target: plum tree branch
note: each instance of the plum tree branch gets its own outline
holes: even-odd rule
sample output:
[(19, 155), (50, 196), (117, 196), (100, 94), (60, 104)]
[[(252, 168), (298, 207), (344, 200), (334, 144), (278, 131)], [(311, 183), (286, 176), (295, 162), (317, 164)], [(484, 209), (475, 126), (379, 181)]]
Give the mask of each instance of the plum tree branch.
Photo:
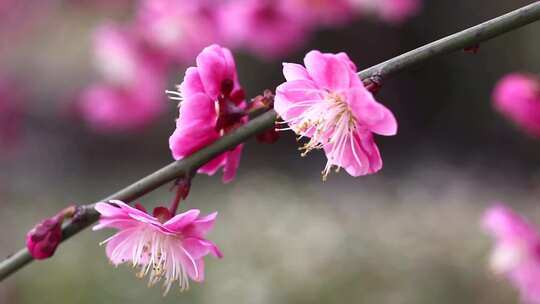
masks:
[[(490, 39), (534, 22), (540, 20), (540, 0), (499, 17), (436, 41), (359, 72), (359, 76), (363, 79), (370, 79), (374, 81), (416, 65), (423, 63), (429, 59), (473, 46)], [(179, 177), (195, 172), (201, 166), (218, 155), (230, 149), (252, 137), (274, 126), (277, 116), (276, 112), (271, 110), (253, 119), (244, 126), (225, 136), (219, 140), (182, 160), (176, 161), (166, 166), (100, 201), (116, 199), (128, 202), (132, 201)], [(78, 216), (63, 225), (63, 241), (78, 233), (98, 220), (98, 215), (94, 208), (94, 204), (79, 206)], [(23, 248), (0, 263), (0, 281), (22, 268), (33, 260), (27, 249)]]

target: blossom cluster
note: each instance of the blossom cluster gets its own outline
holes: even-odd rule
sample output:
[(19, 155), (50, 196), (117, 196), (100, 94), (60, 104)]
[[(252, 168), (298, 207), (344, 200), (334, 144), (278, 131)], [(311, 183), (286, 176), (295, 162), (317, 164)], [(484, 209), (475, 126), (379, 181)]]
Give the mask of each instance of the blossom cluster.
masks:
[(94, 63), (101, 78), (81, 91), (78, 106), (81, 116), (93, 129), (101, 131), (122, 131), (138, 129), (155, 121), (167, 109), (160, 93), (165, 89), (168, 71), (166, 67), (190, 62), (203, 47), (215, 43), (236, 49), (242, 49), (268, 60), (280, 58), (302, 47), (317, 28), (342, 26), (354, 20), (356, 16), (368, 15), (379, 16), (389, 23), (399, 23), (416, 14), (420, 8), (421, 0), (233, 0), (229, 1), (211, 0), (194, 1), (188, 0), (141, 0), (136, 3), (135, 16), (126, 24), (105, 23), (95, 31), (93, 43)]
[[(303, 148), (306, 153), (317, 148), (325, 151), (328, 161), (323, 173), (324, 179), (333, 168), (344, 168), (350, 175), (357, 176), (374, 173), (382, 168), (382, 160), (372, 134), (395, 135), (397, 131), (397, 122), (390, 110), (379, 103), (358, 77), (356, 67), (345, 53), (334, 54), (312, 51), (305, 56), (305, 66), (285, 62), (283, 71), (286, 81), (276, 89), (275, 109), (287, 126), (279, 130), (292, 130), (300, 137), (310, 138)], [(105, 241), (107, 257), (115, 265), (129, 262), (139, 270), (138, 277), (149, 276), (149, 286), (163, 280), (166, 294), (174, 283), (178, 283), (181, 290), (187, 289), (190, 279), (200, 283), (204, 278), (204, 256), (211, 254), (217, 257), (222, 256), (218, 248), (205, 237), (213, 225), (217, 212), (199, 219), (199, 210), (194, 209), (175, 215), (179, 201), (188, 195), (190, 184), (190, 177), (179, 179), (177, 196), (170, 209), (158, 206), (150, 216), (140, 204), (133, 208), (121, 201), (111, 201), (98, 203), (95, 208), (101, 215), (99, 224), (93, 229), (112, 228), (120, 231)], [(248, 109), (254, 105), (268, 104), (272, 96), (268, 91), (248, 104), (238, 78), (234, 57), (229, 49), (214, 44), (205, 48), (196, 58), (196, 65), (187, 69), (182, 83), (177, 86), (178, 91), (170, 92), (171, 98), (179, 101), (179, 117), (176, 121), (176, 127), (169, 140), (172, 156), (176, 159), (183, 159), (246, 123)], [(233, 181), (239, 165), (243, 145), (239, 145), (208, 161), (197, 172), (212, 175), (223, 167), (223, 182)], [(36, 246), (38, 257), (51, 255), (51, 250), (41, 249), (55, 248), (44, 235), (59, 236), (53, 229), (44, 229), (50, 226), (34, 228), (40, 233), (30, 233), (28, 237), (31, 251)], [(115, 75), (116, 79), (124, 81), (126, 74)]]

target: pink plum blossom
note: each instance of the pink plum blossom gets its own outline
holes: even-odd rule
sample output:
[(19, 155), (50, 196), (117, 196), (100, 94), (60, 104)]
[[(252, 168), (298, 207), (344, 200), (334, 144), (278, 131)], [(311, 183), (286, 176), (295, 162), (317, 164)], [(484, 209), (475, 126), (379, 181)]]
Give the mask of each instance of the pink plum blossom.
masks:
[(96, 30), (94, 37), (94, 62), (97, 69), (103, 77), (103, 80), (84, 89), (80, 97), (78, 107), (84, 120), (95, 130), (104, 131), (127, 131), (141, 128), (155, 121), (165, 109), (166, 103), (162, 96), (165, 86), (165, 62), (158, 56), (154, 54), (142, 44), (132, 32), (113, 24), (104, 24)]
[[(153, 122), (161, 115), (165, 108), (166, 104), (162, 97), (162, 85), (147, 83), (142, 83), (140, 87), (136, 88), (126, 88), (112, 85), (105, 83), (97, 83), (86, 88), (81, 94), (79, 101), (78, 107), (83, 118), (92, 129), (102, 132), (117, 131), (129, 131), (142, 128)], [(143, 76), (150, 77), (148, 74)]]
[(291, 9), (291, 3), (287, 0), (239, 0), (235, 1), (231, 1), (221, 9), (220, 20), (228, 45), (244, 48), (264, 58), (270, 59), (283, 56), (292, 51), (299, 48), (307, 39), (309, 32), (305, 11), (295, 9)]
[[(179, 117), (176, 122), (176, 128), (169, 140), (169, 146), (175, 159), (182, 159), (190, 155), (194, 152), (215, 141), (232, 130), (246, 122), (245, 113), (246, 105), (244, 92), (239, 83), (234, 59), (230, 51), (217, 45), (211, 45), (203, 50), (196, 58), (197, 66), (188, 68), (183, 81), (178, 87), (180, 92), (169, 92), (179, 97), (172, 97), (181, 100)], [(213, 175), (222, 167), (224, 172), (223, 181), (228, 183), (234, 179), (239, 163), (243, 144), (220, 155), (200, 168), (198, 172)]]
[(495, 108), (501, 113), (513, 121), (517, 125), (522, 128), (531, 135), (536, 137), (540, 137), (540, 80), (534, 76), (525, 74), (514, 73), (506, 76), (499, 81), (494, 90), (493, 97)]
[(113, 24), (103, 24), (95, 31), (93, 40), (94, 62), (95, 67), (108, 82), (121, 85), (131, 85), (136, 79), (137, 75), (143, 72), (142, 66), (146, 64), (140, 51), (140, 47), (135, 38), (130, 32)]
[(154, 209), (154, 215), (148, 214), (142, 207), (133, 208), (121, 201), (113, 200), (113, 201), (97, 203), (95, 208), (101, 215), (99, 222), (93, 229), (112, 228), (119, 230), (116, 234), (101, 243), (106, 245), (106, 254), (112, 264), (116, 266), (123, 263), (130, 262), (134, 267), (139, 268), (138, 277), (149, 275), (149, 285), (153, 285), (164, 279), (164, 294), (168, 293), (173, 283), (177, 282), (182, 291), (190, 286), (188, 278), (196, 282), (203, 282), (205, 277), (204, 257), (209, 254), (221, 258), (222, 254), (216, 245), (206, 239), (206, 235), (213, 228), (217, 213), (213, 213), (199, 218), (200, 210), (194, 209), (172, 216), (166, 208), (160, 207)]
[(216, 1), (208, 0), (193, 1), (191, 0), (142, 0), (138, 9), (138, 14), (135, 27), (147, 43), (167, 56), (171, 59), (181, 62), (191, 61), (204, 46), (220, 41), (220, 29), (217, 24)]
[(286, 82), (277, 87), (274, 107), (278, 114), (289, 127), (281, 130), (292, 130), (301, 138), (305, 137), (310, 139), (302, 148), (304, 155), (315, 149), (324, 149), (328, 160), (322, 173), (324, 180), (333, 167), (343, 167), (352, 177), (375, 173), (382, 168), (382, 160), (373, 137), (373, 133), (389, 136), (395, 135), (397, 131), (397, 122), (390, 110), (377, 102), (358, 77), (356, 67), (345, 53), (333, 54), (310, 51), (304, 59), (305, 66), (285, 62), (283, 70)]
[(503, 205), (495, 205), (487, 210), (484, 214), (482, 220), (482, 224), (484, 228), (495, 240), (495, 246), (491, 258), (491, 268), (497, 274), (507, 276), (514, 286), (519, 289), (524, 303), (540, 303), (540, 237), (536, 229), (522, 217)]

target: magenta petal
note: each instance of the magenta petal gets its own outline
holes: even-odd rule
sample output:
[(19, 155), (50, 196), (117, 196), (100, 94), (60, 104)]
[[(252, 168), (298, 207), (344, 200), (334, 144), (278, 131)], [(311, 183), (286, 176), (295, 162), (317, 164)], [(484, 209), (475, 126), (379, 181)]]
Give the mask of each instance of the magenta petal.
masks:
[(110, 239), (108, 241), (106, 245), (106, 254), (110, 261), (115, 265), (123, 263), (132, 259), (132, 253), (136, 242), (131, 240), (134, 233), (138, 233), (137, 229), (127, 229), (119, 232)]
[(226, 153), (223, 153), (204, 165), (200, 168), (199, 168), (197, 172), (199, 173), (203, 173), (211, 176), (215, 174), (219, 169), (225, 165), (227, 157), (226, 158)]
[(287, 81), (300, 80), (306, 79), (307, 80), (311, 80), (309, 75), (307, 71), (302, 65), (293, 63), (283, 63), (283, 73)]
[(192, 209), (177, 215), (172, 218), (163, 224), (164, 227), (172, 231), (179, 232), (185, 227), (190, 224), (197, 218), (200, 213), (201, 212), (197, 209)]
[(378, 171), (382, 168), (382, 160), (377, 147), (374, 142), (373, 137), (369, 132), (358, 132), (351, 135), (340, 148), (330, 145), (325, 146), (324, 148), (328, 158), (332, 164), (343, 168), (352, 176), (361, 176), (374, 173)]
[(206, 237), (207, 233), (213, 228), (218, 212), (214, 212), (204, 217), (194, 220), (189, 226), (185, 227), (183, 234), (188, 237), (193, 237), (202, 238)]
[(179, 119), (180, 123), (179, 123), (181, 128), (183, 124), (190, 124), (188, 122), (199, 121), (203, 124), (208, 125), (214, 127), (217, 120), (217, 113), (215, 103), (216, 102), (205, 94), (201, 93), (197, 93), (186, 97), (180, 105), (180, 115)]
[(234, 82), (234, 75), (230, 74), (231, 70), (227, 65), (230, 59), (225, 58), (222, 48), (217, 45), (211, 45), (203, 50), (197, 57), (196, 61), (197, 63), (199, 73), (204, 87), (207, 93), (213, 98), (217, 97), (220, 93), (221, 89), (221, 84), (224, 79), (228, 79)]
[(118, 216), (127, 216), (126, 212), (122, 209), (119, 207), (112, 206), (111, 204), (103, 202), (96, 203), (95, 210), (101, 214), (101, 216), (111, 217)]
[(377, 172), (382, 169), (383, 164), (381, 156), (378, 148), (374, 140), (372, 133), (367, 132), (359, 135), (361, 145), (365, 153), (369, 160), (369, 165), (368, 174), (372, 174)]
[(100, 218), (99, 223), (92, 227), (93, 232), (94, 231), (99, 230), (105, 228), (115, 228), (121, 230), (131, 228), (138, 224), (137, 223), (137, 222), (132, 220), (131, 218), (129, 219), (108, 219)]
[(226, 153), (227, 157), (223, 171), (223, 177), (222, 179), (224, 183), (228, 183), (234, 180), (237, 170), (239, 166), (241, 156), (243, 147), (243, 145), (239, 145), (233, 150)]
[(209, 249), (210, 254), (218, 258), (223, 258), (223, 255), (219, 248), (213, 243), (209, 241), (203, 239), (199, 240), (206, 245), (205, 246)]
[[(343, 62), (347, 64), (351, 70), (351, 71), (355, 72), (357, 71), (357, 67), (356, 65), (350, 58), (346, 53), (342, 52), (338, 53), (336, 55), (337, 59), (338, 58)], [(358, 77), (357, 77), (358, 79), (360, 78)]]
[(351, 77), (357, 77), (350, 69), (349, 63), (345, 62), (334, 54), (323, 54), (318, 51), (311, 51), (306, 56), (304, 60), (307, 71), (313, 80), (320, 86), (326, 89), (334, 91), (344, 90), (349, 88), (351, 83)]
[(220, 137), (210, 128), (205, 125), (193, 123), (183, 128), (176, 129), (169, 139), (169, 146), (175, 159), (182, 159), (190, 155), (196, 151), (210, 144)]
[(213, 101), (203, 94), (196, 94), (191, 96), (182, 102), (182, 107), (180, 111), (180, 117), (177, 121), (177, 127), (169, 139), (169, 146), (175, 159), (181, 159), (187, 156), (218, 139), (219, 137), (214, 128), (216, 119), (215, 106)]
[(323, 100), (322, 94), (313, 81), (309, 80), (297, 80), (286, 82), (277, 87), (274, 105), (276, 112), (285, 120), (289, 120), (299, 116), (300, 115), (311, 106), (310, 100), (314, 102)]
[(186, 71), (183, 82), (180, 85), (180, 91), (184, 98), (185, 98), (197, 93), (204, 93), (204, 88), (197, 68), (193, 67), (189, 67)]
[[(185, 268), (186, 272), (191, 279), (197, 282), (201, 282), (201, 277), (204, 278), (204, 266), (202, 269), (203, 273), (200, 272), (199, 268), (201, 263), (198, 263), (191, 255), (186, 249), (182, 248), (181, 247), (182, 253), (180, 257), (182, 265)], [(202, 259), (199, 260), (202, 261)]]
[(382, 135), (391, 136), (397, 134), (397, 121), (391, 111), (383, 105), (379, 103), (375, 100), (370, 92), (364, 89), (359, 88), (348, 91), (346, 100), (354, 116), (372, 132)]
[(210, 253), (210, 249), (208, 245), (208, 242), (204, 242), (201, 240), (197, 238), (186, 238), (182, 241), (182, 245), (187, 252), (189, 252), (189, 253), (192, 258), (196, 260), (201, 258), (209, 254)]

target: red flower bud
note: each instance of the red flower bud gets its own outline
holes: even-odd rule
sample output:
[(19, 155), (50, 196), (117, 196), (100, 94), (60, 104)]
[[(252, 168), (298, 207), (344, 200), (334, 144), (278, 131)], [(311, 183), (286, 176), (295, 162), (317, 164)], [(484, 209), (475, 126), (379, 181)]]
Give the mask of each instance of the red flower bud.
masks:
[(26, 246), (33, 258), (39, 260), (51, 257), (62, 240), (62, 231), (61, 226), (64, 219), (68, 217), (70, 218), (74, 216), (77, 210), (76, 206), (70, 206), (52, 217), (44, 220), (39, 223), (31, 230), (27, 233), (26, 240)]
[(31, 255), (35, 259), (45, 259), (51, 257), (55, 251), (62, 238), (62, 234), (61, 225), (63, 216), (56, 216), (44, 220), (38, 224), (31, 230), (28, 233), (26, 237), (26, 245)]

